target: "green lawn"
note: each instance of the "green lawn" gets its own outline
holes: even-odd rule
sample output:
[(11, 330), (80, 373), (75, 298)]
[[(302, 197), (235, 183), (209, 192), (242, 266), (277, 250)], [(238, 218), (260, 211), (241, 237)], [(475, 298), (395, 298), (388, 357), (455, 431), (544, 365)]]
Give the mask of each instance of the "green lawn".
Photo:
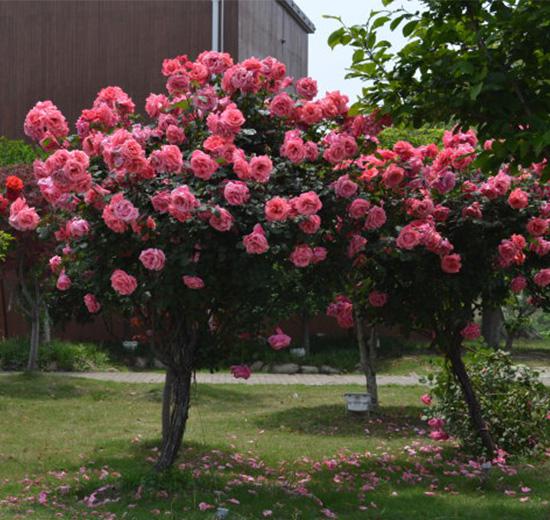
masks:
[[(92, 517), (138, 519), (161, 518), (213, 520), (213, 510), (199, 511), (199, 503), (230, 508), (229, 519), (324, 519), (334, 514), (341, 519), (527, 519), (550, 519), (550, 458), (520, 463), (510, 470), (493, 469), (486, 479), (452, 443), (433, 444), (417, 431), (421, 427), (419, 397), (424, 390), (419, 387), (381, 387), (382, 413), (378, 418), (349, 417), (344, 410), (341, 394), (360, 387), (201, 385), (197, 386), (182, 458), (171, 473), (160, 478), (151, 469), (159, 433), (161, 387), (154, 385), (129, 385), (47, 376), (1, 376), (0, 387), (0, 517), (41, 519)], [(82, 502), (100, 486), (112, 486), (96, 494), (98, 501), (112, 500), (95, 508)]]

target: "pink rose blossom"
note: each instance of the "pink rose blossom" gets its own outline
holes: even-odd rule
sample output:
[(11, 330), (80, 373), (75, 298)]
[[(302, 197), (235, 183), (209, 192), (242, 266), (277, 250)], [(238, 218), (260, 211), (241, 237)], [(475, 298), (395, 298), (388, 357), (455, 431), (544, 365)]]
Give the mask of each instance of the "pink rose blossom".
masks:
[(239, 378), (245, 379), (246, 380), (250, 378), (252, 372), (251, 371), (249, 367), (245, 365), (233, 365), (229, 368), (234, 378), (238, 379)]
[(56, 255), (49, 259), (49, 266), (52, 272), (54, 273), (58, 273), (61, 267), (62, 263), (62, 259), (60, 256)]
[(192, 153), (190, 162), (192, 170), (195, 176), (203, 180), (209, 180), (218, 168), (218, 163), (212, 159), (209, 155), (199, 150), (196, 150)]
[(291, 116), (294, 110), (294, 102), (290, 96), (286, 93), (282, 93), (275, 96), (271, 101), (269, 105), (270, 113), (275, 116), (285, 118), (287, 118)]
[(112, 274), (110, 279), (112, 288), (119, 294), (125, 296), (130, 295), (136, 290), (137, 286), (137, 281), (135, 277), (131, 275), (120, 269), (116, 269)]
[(404, 169), (394, 164), (390, 164), (390, 165), (385, 171), (382, 176), (382, 180), (384, 184), (387, 188), (395, 188), (399, 186), (403, 180), (405, 176)]
[(275, 350), (280, 350), (285, 348), (289, 346), (291, 342), (291, 337), (285, 334), (280, 327), (276, 327), (275, 334), (270, 336), (268, 340), (269, 345)]
[(530, 219), (527, 225), (527, 231), (533, 236), (540, 236), (544, 235), (548, 231), (549, 225), (548, 220), (536, 217)]
[(83, 298), (84, 303), (89, 313), (94, 314), (100, 311), (101, 307), (101, 305), (93, 294), (89, 293), (87, 293)]
[(310, 246), (306, 244), (300, 244), (295, 247), (290, 256), (290, 260), (296, 267), (303, 268), (308, 266), (312, 262), (313, 256), (313, 252)]
[(522, 276), (518, 276), (511, 280), (510, 287), (513, 293), (519, 293), (523, 291), (527, 286), (527, 279)]
[(251, 179), (257, 181), (255, 182), (264, 183), (268, 182), (273, 166), (271, 159), (265, 155), (257, 156), (252, 158), (249, 163), (250, 169), (249, 175)]
[(68, 229), (69, 233), (72, 238), (80, 238), (85, 236), (89, 233), (90, 229), (89, 223), (85, 220), (76, 218), (71, 220), (68, 224)]
[(425, 404), (426, 406), (430, 406), (432, 402), (432, 399), (430, 395), (428, 394), (423, 394), (420, 399), (424, 405)]
[(511, 207), (515, 209), (522, 209), (528, 207), (528, 194), (519, 188), (515, 188), (510, 194), (508, 198), (508, 202)]
[(12, 204), (10, 208), (10, 213), (8, 221), (13, 228), (19, 231), (31, 231), (35, 229), (40, 222), (40, 218), (34, 208), (28, 206), (24, 198), (17, 198)]
[(286, 220), (291, 209), (291, 207), (287, 200), (281, 197), (276, 196), (266, 202), (265, 207), (265, 211), (266, 219), (271, 222), (278, 221), (284, 221)]
[(323, 206), (321, 201), (318, 195), (314, 191), (309, 191), (300, 195), (292, 200), (292, 205), (295, 210), (301, 215), (313, 215), (320, 211)]
[(65, 291), (69, 289), (71, 287), (72, 283), (70, 277), (66, 274), (64, 270), (62, 270), (58, 277), (56, 285), (57, 289), (61, 291)]
[(245, 182), (239, 181), (229, 181), (224, 188), (224, 197), (228, 203), (228, 204), (237, 206), (245, 204), (250, 198), (250, 193), (248, 188)]
[(353, 200), (348, 209), (348, 214), (351, 218), (356, 219), (360, 219), (366, 215), (371, 206), (370, 202), (366, 200), (361, 198), (356, 198), (358, 199)]
[(439, 430), (443, 428), (445, 424), (445, 420), (441, 418), (432, 418), (428, 420), (428, 426), (433, 429), (437, 429)]
[(263, 254), (269, 249), (269, 245), (262, 227), (260, 224), (256, 224), (253, 229), (252, 233), (248, 234), (243, 237), (243, 244), (245, 247), (247, 253), (252, 254)]
[(310, 215), (306, 219), (299, 223), (299, 227), (304, 233), (309, 234), (315, 234), (319, 230), (321, 223), (321, 218), (317, 215)]
[(466, 340), (474, 340), (481, 336), (481, 330), (479, 325), (475, 323), (469, 323), (467, 326), (462, 329), (461, 334)]
[(385, 211), (382, 207), (378, 206), (373, 206), (368, 212), (364, 227), (368, 230), (374, 230), (379, 228), (386, 223), (387, 219)]
[(312, 261), (310, 261), (314, 264), (320, 263), (326, 259), (328, 253), (326, 248), (321, 246), (320, 246), (313, 248), (312, 253), (313, 251)]
[(181, 151), (178, 146), (171, 144), (167, 145), (163, 145), (160, 150), (155, 150), (151, 155), (149, 159), (151, 165), (156, 172), (179, 173), (183, 166), (183, 159)]
[(209, 219), (209, 223), (212, 227), (218, 231), (223, 232), (229, 231), (233, 225), (233, 217), (229, 211), (216, 205)]
[(184, 275), (182, 278), (184, 285), (190, 289), (192, 289), (196, 290), (201, 289), (205, 287), (205, 284), (201, 277), (195, 276)]
[(338, 178), (334, 184), (334, 190), (337, 196), (344, 198), (348, 198), (352, 197), (356, 193), (358, 189), (358, 185), (349, 178), (349, 175), (346, 174)]
[(298, 80), (295, 85), (297, 94), (305, 99), (310, 100), (314, 98), (317, 94), (318, 90), (317, 86), (317, 82), (313, 79), (308, 77), (303, 77)]
[(459, 272), (462, 266), (461, 262), (461, 258), (459, 254), (449, 254), (442, 257), (441, 262), (441, 267), (443, 271), (447, 273), (454, 274)]
[(370, 292), (368, 296), (368, 300), (371, 306), (376, 307), (382, 307), (386, 304), (388, 300), (388, 296), (386, 293), (374, 290)]
[(307, 151), (303, 141), (301, 138), (292, 138), (286, 139), (285, 140), (281, 148), (280, 152), (281, 156), (289, 159), (292, 163), (297, 164), (303, 161), (306, 157)]
[(420, 233), (413, 228), (406, 226), (400, 232), (396, 241), (396, 245), (401, 249), (413, 250), (420, 242), (421, 238)]
[(358, 234), (353, 234), (350, 238), (348, 245), (347, 254), (348, 257), (351, 258), (355, 257), (359, 252), (363, 251), (367, 243), (367, 239), (362, 236)]
[(144, 267), (149, 270), (159, 271), (164, 268), (166, 258), (164, 252), (160, 249), (153, 248), (149, 248), (142, 251), (139, 256), (139, 259)]
[(537, 272), (533, 278), (534, 283), (539, 286), (541, 287), (545, 287), (550, 284), (550, 268), (545, 268)]
[(431, 432), (430, 432), (429, 436), (432, 440), (441, 441), (448, 440), (449, 436), (445, 431), (441, 430), (435, 430)]

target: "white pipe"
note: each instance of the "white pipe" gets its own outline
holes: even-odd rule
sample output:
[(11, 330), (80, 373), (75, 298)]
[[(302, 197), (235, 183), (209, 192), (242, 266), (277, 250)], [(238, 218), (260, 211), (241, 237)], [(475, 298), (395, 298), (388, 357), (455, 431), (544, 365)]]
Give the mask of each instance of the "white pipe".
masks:
[(220, 25), (219, 14), (219, 6), (220, 0), (212, 0), (212, 41), (211, 50), (216, 51), (220, 51), (219, 44)]
[(224, 4), (224, 0), (220, 0), (221, 2), (221, 20), (220, 41), (220, 52), (224, 52), (225, 49), (224, 44)]

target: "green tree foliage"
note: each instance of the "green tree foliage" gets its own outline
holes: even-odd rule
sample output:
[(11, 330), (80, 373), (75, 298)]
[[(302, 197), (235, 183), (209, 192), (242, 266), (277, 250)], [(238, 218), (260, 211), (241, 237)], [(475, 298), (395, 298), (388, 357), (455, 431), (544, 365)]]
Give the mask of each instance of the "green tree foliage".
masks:
[[(329, 46), (350, 45), (355, 49), (348, 77), (357, 77), (366, 80), (362, 98), (354, 109), (371, 109), (377, 105), (385, 113), (391, 113), (395, 122), (419, 126), (428, 123), (458, 123), (465, 126), (475, 126), (481, 139), (496, 138), (492, 148), (480, 156), (478, 166), (490, 169), (512, 159), (517, 163), (526, 165), (546, 158), (550, 151), (550, 82), (548, 73), (550, 62), (550, 2), (537, 0), (421, 0), (425, 8), (416, 12), (409, 12), (404, 8), (372, 12), (365, 24), (348, 27), (343, 24), (328, 39)], [(393, 31), (400, 30), (408, 41), (400, 51), (394, 51), (389, 41), (380, 38), (380, 30), (387, 27)], [(394, 0), (383, 0), (385, 6), (392, 4)], [(545, 179), (550, 175), (550, 167), (546, 167)]]

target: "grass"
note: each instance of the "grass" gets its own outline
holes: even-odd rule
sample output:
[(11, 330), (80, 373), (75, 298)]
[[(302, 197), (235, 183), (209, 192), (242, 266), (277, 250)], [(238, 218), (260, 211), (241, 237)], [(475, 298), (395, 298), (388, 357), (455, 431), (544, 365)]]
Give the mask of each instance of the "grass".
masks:
[[(424, 426), (419, 419), (421, 387), (381, 387), (382, 415), (371, 418), (348, 416), (343, 407), (342, 394), (359, 387), (200, 385), (196, 389), (180, 465), (163, 477), (152, 472), (159, 432), (161, 388), (157, 385), (131, 385), (47, 376), (8, 376), (0, 377), (0, 518), (84, 518), (92, 513), (100, 518), (147, 519), (159, 516), (163, 518), (212, 520), (213, 510), (199, 511), (199, 504), (224, 505), (231, 509), (230, 519), (259, 519), (269, 509), (276, 520), (326, 518), (323, 508), (331, 509), (341, 519), (511, 519), (547, 520), (550, 516), (550, 463), (539, 460), (519, 464), (515, 475), (494, 469), (487, 479), (480, 478), (451, 442), (433, 447), (417, 430)], [(92, 509), (82, 501), (103, 485), (114, 485), (97, 494), (100, 500), (115, 500)], [(466, 472), (470, 476), (454, 476), (450, 472)]]

